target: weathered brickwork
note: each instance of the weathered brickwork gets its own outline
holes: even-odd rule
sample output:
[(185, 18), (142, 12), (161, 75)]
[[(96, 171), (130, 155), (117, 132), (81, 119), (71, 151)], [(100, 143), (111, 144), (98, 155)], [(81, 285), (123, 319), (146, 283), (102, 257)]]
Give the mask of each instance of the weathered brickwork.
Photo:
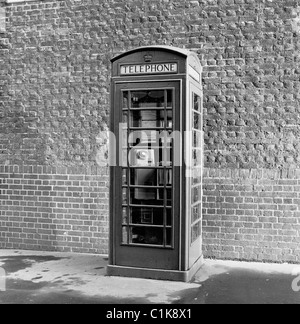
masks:
[[(10, 177), (15, 173), (2, 168), (1, 222), (0, 247), (12, 247), (54, 249), (71, 249), (71, 242), (77, 250), (82, 242), (71, 241), (76, 235), (70, 234), (68, 221), (74, 208), (54, 205), (49, 210), (40, 212), (43, 194), (34, 202), (32, 192), (48, 192), (52, 204), (59, 204), (55, 199), (70, 192), (55, 189), (55, 184), (50, 188), (47, 181), (58, 182), (61, 174), (53, 171), (64, 167), (66, 177), (73, 177), (72, 170), (81, 169), (77, 177), (92, 176), (89, 170), (106, 163), (107, 153), (106, 138), (100, 132), (107, 129), (109, 114), (109, 92), (110, 58), (134, 47), (146, 45), (169, 45), (188, 48), (197, 52), (203, 66), (204, 102), (205, 161), (206, 171), (204, 191), (204, 248), (206, 256), (224, 258), (300, 262), (298, 246), (299, 237), (298, 190), (300, 155), (299, 126), (300, 100), (300, 0), (126, 0), (42, 0), (10, 3), (1, 0), (6, 15), (4, 23), (0, 16), (0, 164), (1, 168), (17, 167), (19, 178)], [(103, 200), (98, 211), (92, 208), (97, 202), (82, 202), (86, 207), (77, 209), (78, 222), (92, 221), (92, 239), (95, 232), (101, 236), (97, 242), (88, 241), (84, 251), (97, 252), (107, 251), (107, 203), (102, 195), (107, 195), (107, 181), (97, 174), (87, 187), (99, 194), (98, 199)], [(51, 179), (39, 179), (39, 172), (21, 172), (22, 165), (52, 170), (40, 174)], [(65, 220), (63, 232), (67, 235), (56, 234), (58, 224), (45, 221), (59, 219)], [(29, 174), (35, 175), (42, 184), (27, 183)], [(85, 220), (87, 210), (92, 210), (97, 219)], [(39, 225), (48, 227), (46, 235), (40, 232)], [(44, 220), (44, 222), (29, 222), (27, 218)], [(285, 170), (295, 170), (291, 179)], [(86, 181), (67, 178), (67, 182)], [(48, 186), (48, 190), (39, 190), (38, 186)], [(30, 185), (38, 187), (33, 190), (25, 189)], [(80, 186), (71, 184), (67, 187), (77, 187), (80, 193)], [(107, 178), (107, 170), (102, 167), (102, 172)], [(27, 224), (23, 233), (21, 224)], [(24, 209), (36, 208), (35, 212)]]

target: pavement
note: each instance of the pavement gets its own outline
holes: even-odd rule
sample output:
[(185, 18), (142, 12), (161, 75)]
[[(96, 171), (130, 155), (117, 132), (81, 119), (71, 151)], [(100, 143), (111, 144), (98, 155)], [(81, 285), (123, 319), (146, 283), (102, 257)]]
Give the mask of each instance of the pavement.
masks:
[(0, 304), (300, 304), (300, 266), (285, 264), (267, 264), (212, 260), (205, 260), (205, 264), (200, 270), (191, 283), (174, 282), (132, 278), (110, 277), (106, 276), (107, 257), (99, 255), (44, 252), (28, 251), (0, 250)]

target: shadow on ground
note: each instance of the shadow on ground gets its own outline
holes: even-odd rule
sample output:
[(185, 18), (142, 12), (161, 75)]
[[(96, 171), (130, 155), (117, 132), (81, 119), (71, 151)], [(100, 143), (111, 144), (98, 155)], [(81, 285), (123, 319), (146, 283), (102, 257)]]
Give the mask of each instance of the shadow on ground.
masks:
[(230, 270), (225, 273), (214, 275), (206, 280), (205, 282), (200, 283), (200, 287), (197, 289), (188, 290), (184, 293), (182, 298), (176, 303), (181, 304), (300, 304), (300, 292), (294, 292), (291, 285), (295, 277), (287, 274), (282, 274), (262, 273), (254, 271), (249, 271), (242, 269), (238, 269), (236, 270)]

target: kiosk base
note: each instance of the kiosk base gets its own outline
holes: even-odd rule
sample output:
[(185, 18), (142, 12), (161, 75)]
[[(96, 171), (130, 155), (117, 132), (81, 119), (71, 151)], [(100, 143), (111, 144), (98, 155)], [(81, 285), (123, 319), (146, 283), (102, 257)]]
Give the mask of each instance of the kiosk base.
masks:
[(203, 255), (196, 262), (189, 270), (185, 271), (164, 270), (160, 269), (155, 269), (128, 267), (109, 265), (107, 267), (107, 276), (116, 276), (138, 278), (149, 279), (162, 280), (177, 281), (186, 282), (190, 282), (202, 266), (203, 266), (204, 262)]

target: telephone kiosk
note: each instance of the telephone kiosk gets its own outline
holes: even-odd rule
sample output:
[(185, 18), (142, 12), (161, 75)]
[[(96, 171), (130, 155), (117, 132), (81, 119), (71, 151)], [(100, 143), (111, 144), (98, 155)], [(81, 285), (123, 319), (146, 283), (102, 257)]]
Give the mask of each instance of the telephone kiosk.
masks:
[(112, 59), (111, 106), (111, 132), (115, 135), (116, 143), (115, 153), (117, 162), (111, 166), (110, 209), (110, 254), (107, 274), (113, 276), (124, 276), (181, 281), (190, 281), (203, 264), (202, 247), (202, 171), (203, 151), (202, 116), (203, 112), (201, 75), (202, 69), (197, 55), (193, 52), (183, 49), (165, 46), (151, 46), (137, 48)]

